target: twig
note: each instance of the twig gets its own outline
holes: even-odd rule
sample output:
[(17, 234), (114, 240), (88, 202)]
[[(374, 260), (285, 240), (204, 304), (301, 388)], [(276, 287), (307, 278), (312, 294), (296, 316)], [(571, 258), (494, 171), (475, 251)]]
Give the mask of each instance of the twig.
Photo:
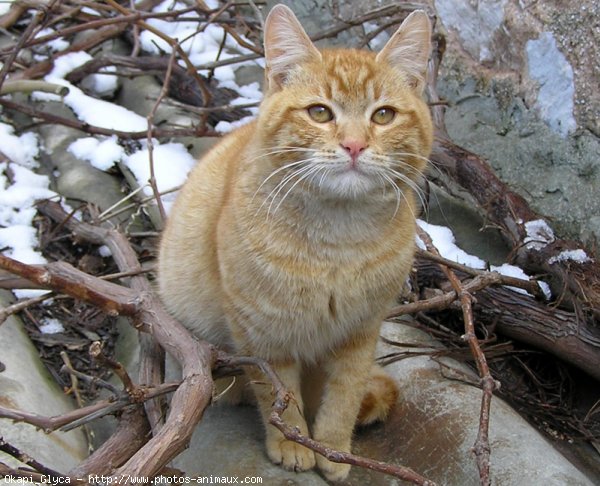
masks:
[(144, 388), (143, 397), (134, 399), (130, 395), (121, 393), (116, 399), (108, 399), (99, 401), (94, 404), (57, 416), (48, 417), (33, 413), (7, 408), (0, 405), (0, 418), (5, 418), (20, 422), (26, 423), (38, 427), (47, 433), (57, 430), (67, 431), (78, 427), (84, 424), (109, 414), (112, 414), (132, 405), (136, 405), (143, 400), (148, 400), (175, 391), (181, 383), (166, 383), (159, 386), (151, 388)]
[[(98, 222), (104, 222), (121, 214), (130, 210), (135, 209), (139, 205), (143, 205), (148, 203), (154, 200), (154, 196), (147, 196), (149, 197), (141, 198), (138, 202), (130, 204), (112, 212), (113, 213), (108, 213), (108, 210), (104, 212), (97, 217)], [(163, 196), (177, 191), (181, 189), (181, 186), (177, 186), (173, 188), (162, 192), (161, 191), (160, 196)], [(135, 189), (132, 193), (136, 193), (143, 188), (143, 186)], [(120, 200), (113, 208), (119, 205), (124, 200)], [(128, 197), (123, 199), (128, 199), (129, 195)]]
[(118, 285), (98, 279), (78, 270), (63, 262), (54, 262), (46, 265), (38, 266), (28, 265), (0, 254), (0, 267), (46, 288), (52, 289), (92, 303), (102, 309), (110, 315), (117, 315), (121, 314), (130, 315), (136, 313), (136, 305), (127, 289)]
[[(61, 351), (60, 355), (66, 369), (73, 372), (69, 373), (71, 381), (71, 385), (70, 389), (67, 393), (71, 392), (75, 397), (76, 402), (79, 408), (84, 408), (84, 403), (79, 388), (79, 375), (73, 371), (75, 371), (69, 358), (65, 351)], [(83, 430), (87, 440), (88, 448), (90, 452), (93, 450), (93, 433), (87, 426), (83, 426)]]
[[(168, 314), (154, 295), (150, 284), (145, 277), (140, 275), (132, 277), (128, 294), (135, 304), (131, 314), (137, 327), (150, 333), (182, 366), (183, 380), (173, 395), (171, 401), (170, 412), (164, 425), (153, 438), (133, 454), (114, 474), (120, 475), (141, 476), (152, 476), (187, 446), (195, 426), (200, 420), (212, 397), (212, 385), (211, 372), (216, 355), (216, 351), (210, 344), (194, 339), (185, 328)], [(64, 224), (78, 236), (96, 244), (104, 244), (108, 246), (118, 267), (123, 271), (129, 271), (140, 267), (137, 257), (124, 236), (113, 229), (102, 228), (70, 219)], [(67, 215), (59, 204), (47, 202), (39, 207), (42, 212), (57, 221), (63, 221)]]
[(495, 273), (499, 276), (493, 278), (495, 284), (509, 286), (519, 288), (525, 290), (530, 293), (539, 298), (544, 299), (544, 294), (537, 281), (534, 281), (521, 279), (504, 275), (497, 272), (491, 272), (477, 269), (455, 262), (443, 257), (439, 254), (432, 253), (431, 251), (421, 249), (417, 249), (416, 254), (418, 256), (435, 262), (450, 268), (457, 270), (474, 277), (491, 273)]
[(0, 308), (0, 325), (11, 315), (15, 314), (29, 307), (40, 303), (54, 296), (55, 293), (49, 292), (45, 294), (37, 297), (34, 297), (8, 306), (6, 307)]
[(102, 342), (96, 341), (90, 345), (89, 353), (91, 357), (99, 363), (107, 367), (113, 371), (121, 381), (123, 383), (125, 392), (135, 401), (143, 401), (145, 393), (133, 383), (133, 381), (122, 364), (106, 356), (102, 351)]
[[(169, 44), (173, 50), (177, 52), (186, 65), (188, 72), (195, 80), (202, 93), (205, 106), (209, 106), (212, 97), (203, 80), (198, 73), (195, 67), (181, 47), (178, 41), (166, 35), (161, 31), (153, 27), (153, 26), (142, 20), (137, 20), (136, 24), (145, 29), (151, 32)], [(114, 0), (107, 0), (105, 1), (116, 10), (125, 15), (129, 14), (129, 10), (120, 5)], [(211, 17), (208, 22), (212, 21), (213, 17)]]
[[(465, 331), (463, 338), (469, 345), (477, 366), (482, 383), (483, 392), (482, 397), (478, 435), (473, 449), (475, 454), (482, 486), (487, 486), (491, 485), (490, 472), (490, 459), (489, 430), (490, 408), (493, 391), (497, 388), (497, 384), (491, 375), (485, 356), (481, 349), (475, 330), (472, 308), (473, 296), (465, 288), (452, 270), (440, 262), (440, 267), (450, 282), (460, 301), (463, 312)], [(430, 252), (439, 255), (428, 234), (418, 227), (418, 234)]]
[(101, 410), (103, 410), (115, 402), (108, 400), (103, 400), (92, 405), (58, 416), (48, 417), (37, 414), (8, 408), (0, 406), (0, 417), (10, 419), (19, 422), (23, 422), (38, 427), (47, 433), (58, 430), (67, 425), (89, 416)]
[[(153, 153), (154, 151), (154, 146), (151, 134), (155, 116), (162, 101), (168, 93), (174, 64), (176, 61), (176, 50), (173, 48), (167, 67), (167, 69), (162, 88), (158, 97), (150, 113), (147, 117), (148, 129), (148, 133), (147, 142), (149, 157), (150, 176), (149, 183), (155, 198), (159, 210), (160, 220), (160, 224), (162, 225), (166, 219), (166, 212), (159, 192), (155, 175), (155, 169)], [(156, 229), (162, 229), (160, 227)]]
[[(458, 298), (455, 289), (430, 298), (397, 306), (390, 310), (387, 318), (397, 317), (406, 314), (412, 314), (425, 311), (446, 309)], [(462, 290), (469, 293), (474, 293), (489, 286), (503, 284), (504, 280), (502, 275), (496, 272), (484, 272), (479, 274), (474, 278), (463, 285)], [(440, 262), (444, 260), (440, 256)]]
[[(77, 370), (73, 367), (67, 354), (63, 350), (60, 354), (64, 364), (61, 370), (66, 372), (74, 378), (78, 380), (80, 379), (87, 383), (104, 388), (112, 392), (115, 396), (119, 394), (120, 390), (115, 386), (109, 382), (95, 376), (88, 375)], [(83, 409), (83, 402), (78, 399), (78, 405)], [(76, 387), (75, 383), (71, 386)]]
[(51, 0), (49, 4), (43, 8), (40, 12), (38, 12), (30, 22), (25, 31), (20, 37), (16, 45), (4, 63), (0, 71), (0, 86), (1, 88), (19, 52), (32, 35), (34, 31), (44, 20), (57, 2), (57, 0)]
[(44, 465), (19, 449), (5, 441), (1, 435), (0, 438), (0, 451), (11, 456), (39, 472), (52, 478), (64, 477), (63, 475)]
[(10, 94), (18, 92), (25, 93), (30, 93), (36, 91), (54, 94), (61, 96), (66, 96), (69, 92), (69, 88), (65, 86), (55, 84), (44, 81), (32, 80), (19, 80), (15, 81), (7, 80), (1, 86), (0, 91), (0, 95)]
[[(15, 102), (4, 98), (0, 98), (0, 106), (26, 114), (34, 118), (40, 119), (47, 123), (57, 124), (76, 129), (89, 134), (110, 136), (114, 135), (123, 139), (138, 140), (148, 137), (148, 131), (130, 132), (94, 126), (80, 121), (66, 118), (43, 111), (38, 110), (27, 105)], [(199, 127), (168, 129), (163, 129), (154, 127), (150, 135), (157, 138), (168, 138), (182, 136), (218, 136), (221, 135), (205, 127)]]

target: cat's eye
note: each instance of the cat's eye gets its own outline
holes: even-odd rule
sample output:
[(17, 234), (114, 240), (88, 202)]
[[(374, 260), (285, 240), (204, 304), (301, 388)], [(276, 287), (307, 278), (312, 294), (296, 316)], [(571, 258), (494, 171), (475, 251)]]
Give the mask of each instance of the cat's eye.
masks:
[(374, 112), (371, 119), (374, 123), (381, 125), (386, 125), (390, 123), (394, 118), (397, 112), (393, 108), (389, 107), (381, 107)]
[(325, 123), (333, 120), (334, 116), (332, 111), (327, 107), (323, 105), (313, 105), (307, 108), (308, 113), (312, 120), (318, 123)]

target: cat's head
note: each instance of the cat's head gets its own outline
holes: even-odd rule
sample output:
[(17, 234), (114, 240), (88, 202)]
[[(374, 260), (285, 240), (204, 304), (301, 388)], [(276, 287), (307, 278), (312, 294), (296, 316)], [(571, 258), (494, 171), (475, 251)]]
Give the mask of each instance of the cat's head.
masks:
[(428, 108), (421, 98), (430, 50), (431, 25), (428, 17), (422, 10), (410, 14), (382, 50), (378, 54), (364, 50), (342, 49), (317, 50), (290, 9), (280, 4), (269, 13), (264, 30), (266, 66), (265, 98), (261, 106), (258, 124), (259, 134), (264, 150), (279, 159), (281, 166), (289, 164), (285, 171), (297, 173), (290, 182), (300, 181), (305, 186), (313, 186), (323, 193), (336, 197), (359, 197), (384, 186), (414, 187), (427, 162), (432, 142), (432, 126)]

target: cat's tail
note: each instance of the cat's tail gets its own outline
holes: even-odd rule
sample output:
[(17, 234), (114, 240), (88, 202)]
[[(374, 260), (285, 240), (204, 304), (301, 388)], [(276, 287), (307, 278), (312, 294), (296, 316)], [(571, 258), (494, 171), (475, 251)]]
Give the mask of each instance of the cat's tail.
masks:
[(362, 402), (358, 417), (358, 425), (368, 425), (378, 421), (381, 421), (386, 419), (391, 409), (397, 401), (399, 393), (396, 383), (379, 365), (374, 365), (371, 372), (365, 395)]

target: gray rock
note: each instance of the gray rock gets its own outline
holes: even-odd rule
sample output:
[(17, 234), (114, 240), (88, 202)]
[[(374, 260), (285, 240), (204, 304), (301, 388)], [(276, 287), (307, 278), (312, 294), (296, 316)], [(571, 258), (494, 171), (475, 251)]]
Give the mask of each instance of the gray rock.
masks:
[(419, 217), (430, 223), (448, 227), (452, 230), (458, 246), (469, 254), (475, 255), (494, 265), (500, 265), (508, 261), (509, 250), (499, 230), (486, 225), (482, 217), (474, 208), (463, 200), (458, 199), (439, 189), (432, 182), (430, 185), (429, 208)]
[[(388, 366), (387, 370), (400, 384), (400, 399), (388, 422), (357, 431), (353, 451), (359, 455), (410, 467), (440, 484), (466, 486), (479, 484), (477, 468), (471, 450), (478, 431), (481, 391), (476, 387), (444, 377), (438, 364), (425, 355), (399, 361)], [(283, 485), (288, 484), (316, 485), (327, 484), (315, 471), (298, 474), (287, 472), (271, 464), (264, 451), (262, 425), (258, 414), (253, 407), (216, 404), (209, 409), (194, 434), (189, 449), (177, 458), (174, 465), (184, 471), (187, 476), (213, 476), (262, 477), (265, 484)], [(493, 485), (589, 485), (593, 484), (500, 398), (493, 398), (491, 411), (490, 437)], [(382, 335), (396, 342), (416, 344), (426, 350), (439, 347), (427, 334), (406, 325), (385, 322)], [(353, 466), (349, 477), (343, 484), (350, 486), (378, 485), (387, 486), (400, 484), (398, 479)], [(444, 360), (446, 365), (475, 381), (477, 377), (467, 367), (452, 360)], [(378, 354), (384, 355), (408, 349), (380, 343)]]
[(103, 210), (107, 209), (125, 196), (121, 190), (119, 181), (109, 174), (94, 167), (90, 164), (77, 158), (66, 149), (74, 140), (68, 140), (63, 144), (58, 146), (52, 157), (52, 161), (59, 172), (56, 182), (57, 192), (66, 197), (71, 199), (93, 203)]
[[(68, 151), (68, 147), (76, 140), (87, 136), (78, 130), (59, 125), (43, 125), (39, 130), (43, 148), (41, 159), (43, 170), (51, 176), (52, 188), (63, 197), (75, 201), (74, 206), (83, 201), (94, 204), (102, 210), (106, 210), (125, 197), (119, 179), (111, 174), (98, 169), (85, 160), (80, 160)], [(46, 103), (46, 109), (66, 118), (74, 118), (72, 112), (60, 102)], [(132, 214), (132, 210), (122, 213), (111, 221), (116, 224), (129, 220)]]
[(297, 474), (283, 469), (271, 463), (266, 454), (263, 442), (263, 427), (258, 412), (254, 407), (219, 404), (209, 408), (194, 434), (189, 448), (174, 461), (174, 465), (185, 472), (188, 477), (232, 476), (241, 478), (248, 477), (262, 477), (264, 485), (315, 486), (323, 486), (327, 484), (316, 472), (312, 471)]
[(507, 0), (481, 0), (477, 2), (457, 2), (453, 0), (435, 0), (435, 6), (445, 26), (456, 31), (465, 49), (476, 59), (480, 61), (489, 61), (494, 58), (491, 52), (495, 34), (503, 22), (504, 18), (504, 10)]
[(577, 125), (573, 115), (575, 87), (573, 69), (557, 46), (555, 38), (551, 32), (543, 32), (538, 39), (528, 41), (526, 47), (529, 76), (539, 84), (539, 91), (536, 103), (536, 107), (542, 119), (556, 132), (564, 137), (575, 130)]
[[(38, 353), (25, 332), (21, 320), (12, 315), (0, 327), (0, 359), (5, 368), (0, 374), (0, 404), (5, 407), (37, 414), (48, 417), (62, 415), (75, 409), (74, 405), (56, 384), (41, 362)], [(82, 430), (76, 430), (66, 433), (57, 431), (47, 435), (33, 426), (22, 423), (15, 423), (7, 419), (0, 419), (0, 428), (3, 439), (51, 469), (65, 473), (87, 457), (87, 444)], [(9, 292), (0, 290), (0, 306), (10, 305), (12, 299)], [(0, 451), (0, 462), (6, 463), (12, 466), (24, 466)]]
[(564, 236), (580, 239), (591, 244), (600, 234), (590, 220), (590, 215), (600, 214), (600, 201), (596, 195), (600, 192), (600, 173), (598, 162), (600, 142), (595, 136), (585, 133), (576, 138), (563, 138), (536, 117), (536, 113), (526, 107), (522, 101), (515, 97), (505, 97), (501, 88), (496, 82), (483, 89), (471, 79), (465, 82), (465, 72), (449, 70), (439, 85), (441, 95), (452, 102), (446, 113), (445, 121), (450, 136), (454, 142), (486, 159), (495, 170), (500, 178), (514, 190), (522, 195), (537, 212), (550, 218), (557, 233)]
[[(440, 484), (466, 486), (479, 484), (479, 476), (471, 449), (475, 441), (478, 429), (481, 391), (476, 387), (444, 377), (438, 364), (425, 355), (402, 360), (387, 366), (387, 371), (396, 378), (400, 386), (400, 396), (397, 407), (387, 422), (358, 433), (354, 449), (356, 453), (408, 466)], [(589, 485), (593, 484), (567, 460), (545, 439), (501, 399), (494, 397), (491, 407), (490, 434), (492, 485)], [(385, 323), (381, 334), (394, 342), (417, 344), (425, 349), (438, 347), (437, 343), (421, 331), (401, 324)], [(390, 478), (353, 468), (347, 485), (386, 485), (399, 484)], [(475, 378), (469, 369), (453, 360), (444, 360), (444, 364), (460, 374)], [(416, 349), (380, 343), (379, 354), (386, 354)]]
[[(160, 94), (162, 87), (154, 76), (137, 76), (131, 79), (125, 79), (122, 84), (117, 103), (141, 116), (146, 117), (151, 114), (153, 109)], [(159, 126), (167, 121), (170, 124), (182, 127), (188, 127), (193, 125), (195, 120), (182, 110), (174, 106), (162, 102), (156, 111), (154, 119), (155, 125)]]

